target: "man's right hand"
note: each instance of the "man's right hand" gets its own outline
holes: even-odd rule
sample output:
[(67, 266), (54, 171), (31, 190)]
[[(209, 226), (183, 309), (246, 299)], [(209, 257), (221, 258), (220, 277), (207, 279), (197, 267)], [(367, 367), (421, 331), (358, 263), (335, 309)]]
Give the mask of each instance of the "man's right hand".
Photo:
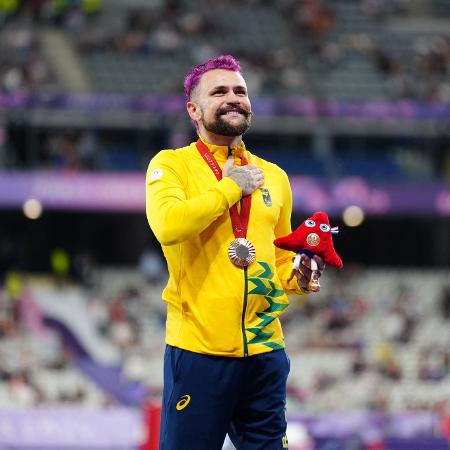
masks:
[(222, 177), (229, 177), (235, 181), (242, 190), (242, 195), (244, 196), (252, 194), (255, 190), (262, 186), (264, 182), (264, 174), (262, 170), (254, 165), (234, 166), (234, 157), (230, 156), (224, 165), (222, 171)]

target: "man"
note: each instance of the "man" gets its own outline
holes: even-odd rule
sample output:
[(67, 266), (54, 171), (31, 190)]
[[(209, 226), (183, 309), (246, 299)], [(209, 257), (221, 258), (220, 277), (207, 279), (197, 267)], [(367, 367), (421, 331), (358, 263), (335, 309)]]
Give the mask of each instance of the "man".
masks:
[[(160, 441), (160, 450), (221, 450), (227, 431), (237, 450), (276, 449), (287, 448), (285, 408), (286, 389), (289, 361), (284, 349), (284, 340), (278, 316), (288, 308), (287, 293), (306, 293), (311, 274), (309, 258), (305, 256), (299, 271), (292, 278), (292, 261), (294, 254), (273, 246), (274, 238), (291, 232), (292, 197), (287, 174), (278, 167), (250, 153), (242, 141), (242, 135), (250, 128), (252, 112), (246, 85), (238, 62), (230, 55), (214, 58), (192, 69), (185, 79), (185, 87), (187, 111), (199, 134), (198, 141), (180, 149), (160, 151), (151, 161), (148, 169), (146, 190), (148, 222), (161, 245), (168, 264), (169, 280), (162, 296), (167, 303), (166, 346), (164, 365), (164, 386)], [(318, 258), (319, 269), (323, 269), (323, 262)]]

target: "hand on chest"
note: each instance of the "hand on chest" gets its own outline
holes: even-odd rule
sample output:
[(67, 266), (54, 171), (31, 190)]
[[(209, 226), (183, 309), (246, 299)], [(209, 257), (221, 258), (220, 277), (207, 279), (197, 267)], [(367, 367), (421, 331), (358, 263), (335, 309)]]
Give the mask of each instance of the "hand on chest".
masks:
[[(254, 225), (256, 220), (274, 224), (277, 222), (282, 204), (282, 196), (281, 187), (277, 178), (270, 170), (266, 170), (262, 167), (264, 171), (265, 179), (264, 185), (256, 190), (252, 195), (250, 214), (250, 219), (253, 223), (250, 225)], [(219, 182), (212, 171), (202, 160), (191, 163), (189, 169), (189, 174), (186, 186), (186, 194), (187, 198), (193, 198), (212, 188)], [(238, 202), (237, 206), (240, 211), (240, 206)]]

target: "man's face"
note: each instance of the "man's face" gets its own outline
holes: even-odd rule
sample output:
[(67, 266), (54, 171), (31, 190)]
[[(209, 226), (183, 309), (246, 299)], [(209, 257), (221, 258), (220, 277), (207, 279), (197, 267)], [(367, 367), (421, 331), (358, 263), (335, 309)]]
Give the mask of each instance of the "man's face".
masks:
[(199, 123), (200, 131), (202, 126), (208, 131), (223, 136), (239, 136), (243, 134), (250, 128), (251, 122), (251, 105), (248, 97), (246, 84), (241, 74), (232, 71), (220, 69), (215, 69), (205, 73), (191, 95), (191, 100), (188, 104), (188, 110), (191, 118)]

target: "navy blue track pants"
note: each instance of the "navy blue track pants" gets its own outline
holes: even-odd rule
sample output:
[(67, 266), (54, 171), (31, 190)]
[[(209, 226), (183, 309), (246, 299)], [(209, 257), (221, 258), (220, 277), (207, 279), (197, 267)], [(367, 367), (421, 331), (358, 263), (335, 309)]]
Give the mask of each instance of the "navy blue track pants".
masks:
[(237, 450), (281, 450), (287, 448), (285, 407), (286, 399), (286, 383), (289, 370), (289, 359), (284, 349), (242, 358), (213, 356), (200, 354), (167, 345), (165, 353), (164, 362), (164, 386), (160, 438), (160, 450), (221, 450), (227, 432)]

